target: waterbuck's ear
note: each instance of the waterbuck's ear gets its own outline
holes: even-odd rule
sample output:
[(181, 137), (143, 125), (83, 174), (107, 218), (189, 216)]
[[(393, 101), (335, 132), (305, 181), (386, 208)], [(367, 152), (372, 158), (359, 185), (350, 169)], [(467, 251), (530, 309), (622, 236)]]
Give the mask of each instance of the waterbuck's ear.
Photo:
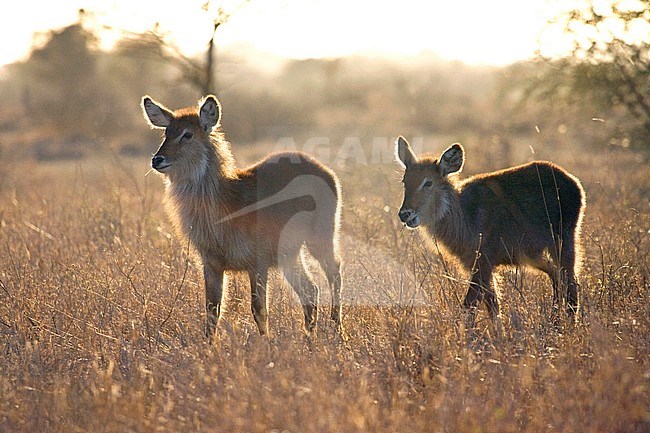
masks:
[(465, 161), (464, 154), (464, 150), (460, 143), (454, 143), (442, 153), (439, 159), (439, 165), (441, 174), (445, 177), (453, 173), (459, 173), (462, 169)]
[(208, 95), (199, 101), (200, 105), (199, 115), (201, 128), (208, 133), (215, 127), (219, 125), (221, 112), (221, 107), (216, 97), (212, 95)]
[(416, 155), (413, 152), (409, 144), (403, 136), (399, 136), (396, 141), (396, 145), (395, 149), (396, 159), (404, 168), (408, 168), (411, 164), (417, 163), (418, 159)]
[(174, 117), (172, 112), (162, 105), (152, 99), (148, 96), (143, 96), (141, 104), (143, 110), (144, 116), (147, 121), (152, 128), (166, 128), (170, 124)]

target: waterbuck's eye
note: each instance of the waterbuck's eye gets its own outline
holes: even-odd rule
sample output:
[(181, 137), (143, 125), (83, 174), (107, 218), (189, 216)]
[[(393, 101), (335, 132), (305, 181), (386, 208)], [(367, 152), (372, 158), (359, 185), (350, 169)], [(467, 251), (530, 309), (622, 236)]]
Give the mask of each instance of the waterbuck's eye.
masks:
[(433, 180), (429, 178), (425, 178), (419, 186), (418, 185), (417, 192), (426, 188), (427, 189), (431, 188), (433, 185)]
[(187, 131), (182, 135), (182, 139), (187, 140), (189, 140), (193, 138), (193, 133), (188, 131)]

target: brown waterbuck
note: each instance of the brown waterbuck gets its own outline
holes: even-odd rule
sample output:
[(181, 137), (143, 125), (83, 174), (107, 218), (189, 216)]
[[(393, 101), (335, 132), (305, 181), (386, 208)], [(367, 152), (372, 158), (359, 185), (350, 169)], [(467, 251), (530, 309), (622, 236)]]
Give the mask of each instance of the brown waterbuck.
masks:
[(251, 287), (251, 311), (261, 335), (268, 333), (267, 294), (267, 278), (271, 269), (280, 268), (300, 299), (304, 311), (305, 327), (308, 332), (314, 331), (317, 321), (319, 290), (310, 277), (304, 262), (305, 249), (317, 260), (325, 273), (332, 292), (331, 317), (341, 331), (341, 264), (338, 241), (341, 206), (341, 193), (338, 179), (333, 172), (308, 155), (296, 152), (277, 153), (245, 169), (236, 169), (230, 146), (220, 131), (221, 105), (214, 96), (210, 95), (199, 101), (199, 106), (172, 111), (145, 95), (142, 100), (143, 114), (153, 128), (164, 128), (163, 142), (151, 161), (151, 167), (164, 175), (166, 184), (165, 201), (166, 208), (177, 230), (188, 239), (202, 260), (205, 283), (207, 317), (206, 333), (210, 338), (214, 333), (221, 310), (222, 293), (227, 273), (240, 271), (248, 274)]
[(560, 299), (566, 295), (568, 316), (573, 319), (578, 307), (576, 275), (581, 257), (580, 231), (586, 204), (584, 191), (578, 179), (553, 163), (538, 161), (494, 172), (477, 175), (461, 181), (454, 176), (462, 170), (465, 160), (463, 147), (457, 143), (447, 148), (438, 159), (431, 157), (417, 157), (407, 141), (401, 135), (396, 141), (396, 155), (404, 170), (404, 199), (398, 216), (409, 229), (423, 225), (428, 235), (443, 247), (443, 251), (471, 273), (471, 282), (463, 304), (469, 311), (468, 324), (474, 326), (476, 311), (481, 301), (485, 302), (491, 318), (497, 317), (499, 310), (497, 296), (491, 285), (493, 270), (500, 265), (530, 265), (546, 273), (552, 282), (554, 307), (559, 307)]

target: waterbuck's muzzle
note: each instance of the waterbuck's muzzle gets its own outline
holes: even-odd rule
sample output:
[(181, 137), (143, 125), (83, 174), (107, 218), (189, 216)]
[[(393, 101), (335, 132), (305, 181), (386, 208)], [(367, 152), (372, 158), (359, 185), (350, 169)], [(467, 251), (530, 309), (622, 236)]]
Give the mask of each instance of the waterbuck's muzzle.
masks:
[(398, 215), (401, 221), (406, 224), (410, 228), (414, 228), (419, 227), (420, 221), (419, 213), (412, 209), (407, 209), (401, 208)]
[(172, 165), (168, 162), (166, 157), (159, 155), (154, 155), (152, 158), (151, 164), (152, 168), (158, 170), (156, 171), (162, 172), (167, 168), (171, 166)]

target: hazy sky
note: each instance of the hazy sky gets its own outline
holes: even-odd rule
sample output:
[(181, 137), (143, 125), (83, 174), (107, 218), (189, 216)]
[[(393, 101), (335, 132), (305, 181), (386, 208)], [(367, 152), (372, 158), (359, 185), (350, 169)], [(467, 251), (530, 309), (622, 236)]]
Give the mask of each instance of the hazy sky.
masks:
[[(316, 57), (339, 56), (363, 52), (367, 53), (412, 55), (427, 50), (447, 59), (459, 60), (473, 64), (504, 64), (532, 57), (539, 46), (538, 39), (548, 20), (578, 0), (418, 0), (379, 1), (375, 0), (307, 0), (224, 0), (211, 2), (213, 6), (222, 6), (226, 12), (232, 12), (230, 20), (218, 30), (218, 44), (222, 47), (237, 43), (248, 43), (262, 50), (289, 57)], [(26, 58), (34, 32), (63, 27), (76, 21), (78, 8), (83, 8), (93, 13), (94, 21), (99, 25), (140, 32), (150, 28), (157, 22), (174, 36), (179, 46), (189, 53), (203, 51), (211, 33), (211, 16), (200, 8), (207, 0), (33, 0), (13, 2), (0, 27), (0, 65)], [(545, 38), (549, 52), (566, 50), (566, 45), (549, 43), (553, 39), (547, 32)], [(120, 35), (116, 33), (103, 32), (102, 36), (107, 47)]]

